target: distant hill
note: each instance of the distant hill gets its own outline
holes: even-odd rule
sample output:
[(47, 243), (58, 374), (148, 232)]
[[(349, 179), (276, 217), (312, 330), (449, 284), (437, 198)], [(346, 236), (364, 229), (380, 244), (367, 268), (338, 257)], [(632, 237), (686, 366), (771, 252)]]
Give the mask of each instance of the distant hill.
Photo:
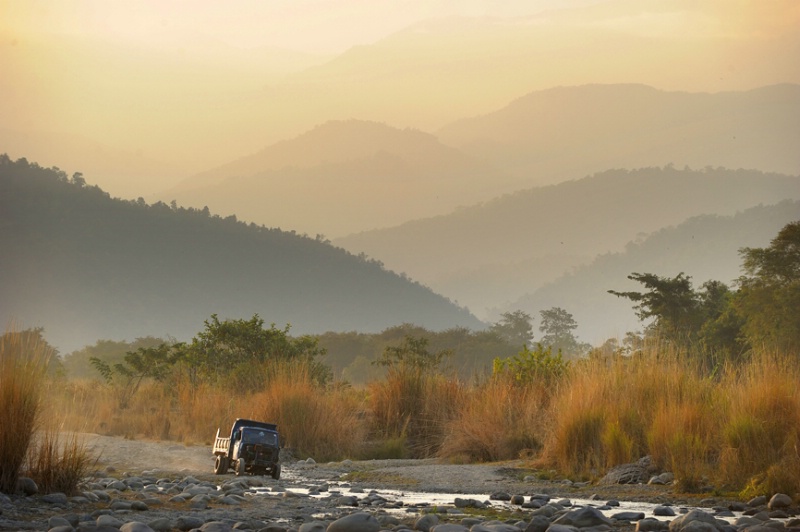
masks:
[(211, 215), (208, 209), (186, 209), (161, 203), (152, 204), (114, 199), (100, 189), (84, 185), (81, 178), (20, 160), (14, 163), (5, 155), (0, 156), (0, 319), (25, 327), (44, 326), (47, 340), (64, 352), (104, 339), (131, 339), (152, 335), (190, 339), (214, 312), (222, 318), (249, 318), (256, 312), (268, 323), (291, 324), (293, 334), (356, 330), (373, 333), (408, 321), (436, 331), (456, 326), (480, 329), (483, 325), (474, 316), (431, 290), (382, 268), (378, 262), (355, 256), (326, 243), (287, 232)]
[(436, 132), (442, 141), (504, 171), (525, 186), (551, 184), (608, 168), (635, 168), (670, 164), (700, 168), (706, 167), (749, 168), (794, 175), (800, 172), (800, 85), (774, 85), (744, 92), (702, 93), (669, 92), (642, 85), (617, 85), (559, 87), (531, 93), (514, 101), (502, 109), (482, 116), (457, 121)]
[(287, 227), (301, 232), (339, 236), (369, 228), (389, 227), (411, 219), (446, 213), (460, 205), (471, 204), (494, 195), (498, 183), (505, 179), (502, 173), (454, 148), (442, 144), (432, 135), (415, 130), (403, 130), (374, 122), (351, 120), (327, 122), (295, 138), (275, 143), (258, 152), (215, 169), (184, 180), (176, 187), (160, 195), (159, 199), (199, 207), (207, 206), (222, 214), (235, 214), (242, 219), (275, 226)]
[(522, 191), (456, 211), (452, 214), (414, 221), (385, 230), (365, 232), (334, 240), (335, 244), (356, 253), (362, 252), (383, 262), (394, 271), (403, 272), (468, 307), (483, 318), (493, 307), (502, 307), (526, 293), (530, 293), (575, 267), (588, 263), (598, 254), (622, 251), (627, 243), (667, 226), (679, 224), (688, 218), (705, 214), (729, 215), (760, 204), (774, 204), (785, 199), (800, 200), (800, 178), (751, 170), (652, 168), (633, 170), (610, 170), (581, 179)]
[(741, 275), (742, 260), (737, 251), (743, 247), (768, 247), (771, 241), (786, 224), (800, 220), (800, 201), (785, 201), (775, 205), (754, 207), (730, 216), (704, 215), (692, 218), (678, 225), (662, 229), (637, 242), (628, 243), (624, 251), (600, 255), (589, 264), (577, 269), (515, 301), (502, 310), (524, 310), (539, 319), (539, 311), (558, 306), (572, 313), (579, 327), (575, 333), (583, 340), (597, 345), (610, 337), (622, 337), (627, 331), (642, 330), (642, 325), (636, 318), (631, 301), (606, 293), (610, 289), (621, 291), (642, 291), (644, 286), (626, 278), (633, 272), (654, 274), (664, 277), (673, 277), (682, 272), (691, 277), (693, 286), (698, 289), (708, 280), (719, 280), (734, 288), (733, 281)]

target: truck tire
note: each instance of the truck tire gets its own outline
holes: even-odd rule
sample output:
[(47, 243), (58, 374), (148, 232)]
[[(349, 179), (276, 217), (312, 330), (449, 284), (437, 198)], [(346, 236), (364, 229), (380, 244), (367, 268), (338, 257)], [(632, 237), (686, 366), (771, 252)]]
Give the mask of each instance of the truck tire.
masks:
[(280, 479), (281, 470), (281, 466), (280, 464), (276, 464), (272, 471), (271, 475), (273, 479), (278, 480)]
[(229, 464), (228, 465), (228, 460), (227, 456), (221, 455), (217, 455), (215, 461), (214, 473), (218, 475), (227, 473)]
[(236, 462), (235, 470), (235, 474), (238, 476), (243, 476), (245, 473), (246, 467), (246, 463), (244, 459), (245, 458), (239, 458)]

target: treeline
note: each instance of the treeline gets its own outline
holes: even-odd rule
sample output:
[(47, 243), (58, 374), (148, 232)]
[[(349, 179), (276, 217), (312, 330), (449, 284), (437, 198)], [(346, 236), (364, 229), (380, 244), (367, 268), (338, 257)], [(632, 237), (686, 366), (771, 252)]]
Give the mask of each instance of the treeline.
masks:
[[(659, 338), (683, 349), (689, 349), (716, 363), (739, 360), (757, 348), (800, 356), (800, 242), (800, 220), (784, 226), (768, 247), (740, 249), (744, 274), (735, 283), (735, 289), (717, 280), (706, 281), (699, 289), (692, 286), (691, 277), (682, 272), (674, 277), (663, 277), (650, 273), (633, 273), (628, 278), (643, 284), (645, 291), (608, 291), (612, 294), (632, 300), (638, 316), (645, 324), (644, 338)], [(613, 341), (605, 347), (613, 346)]]

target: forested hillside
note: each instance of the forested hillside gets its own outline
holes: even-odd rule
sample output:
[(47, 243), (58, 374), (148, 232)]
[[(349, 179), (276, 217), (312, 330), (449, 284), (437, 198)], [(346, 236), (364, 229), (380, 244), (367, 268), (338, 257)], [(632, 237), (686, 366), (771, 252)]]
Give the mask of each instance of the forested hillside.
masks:
[(769, 173), (753, 170), (714, 168), (695, 169), (666, 166), (631, 170), (615, 169), (555, 185), (532, 188), (455, 211), (448, 215), (418, 220), (385, 230), (365, 232), (333, 241), (354, 253), (363, 252), (382, 261), (391, 269), (403, 272), (469, 307), (481, 317), (488, 307), (500, 306), (540, 287), (573, 268), (589, 262), (598, 254), (621, 251), (627, 243), (668, 226), (680, 224), (688, 218), (705, 214), (729, 215), (760, 204), (774, 204), (785, 199), (800, 199), (800, 177)]
[(691, 278), (693, 284), (697, 289), (708, 280), (720, 281), (732, 288), (736, 287), (735, 280), (743, 275), (740, 249), (746, 247), (765, 247), (786, 224), (800, 220), (800, 201), (786, 201), (775, 205), (754, 207), (731, 216), (705, 215), (694, 217), (678, 225), (664, 228), (626, 246), (624, 251), (599, 255), (589, 264), (573, 271), (509, 304), (507, 309), (522, 309), (537, 317), (540, 311), (555, 306), (561, 307), (573, 314), (579, 326), (575, 333), (583, 340), (598, 346), (605, 338), (623, 336), (629, 331), (642, 330), (643, 326), (636, 318), (631, 301), (610, 295), (607, 290), (623, 291), (641, 289), (640, 285), (626, 277), (634, 273), (651, 273), (658, 276), (671, 278), (683, 273)]
[(194, 334), (212, 313), (224, 318), (247, 318), (257, 313), (268, 323), (291, 324), (293, 333), (324, 332), (330, 330), (378, 331), (407, 321), (435, 330), (458, 326), (481, 329), (482, 325), (473, 315), (427, 288), (384, 269), (380, 263), (298, 234), (213, 216), (208, 209), (187, 209), (171, 204), (116, 200), (97, 187), (87, 186), (79, 173), (69, 178), (63, 170), (46, 169), (22, 159), (15, 162), (0, 155), (0, 294), (2, 321), (16, 320), (21, 327), (44, 327), (47, 340), (63, 352), (103, 339), (132, 339), (149, 335), (185, 339)]

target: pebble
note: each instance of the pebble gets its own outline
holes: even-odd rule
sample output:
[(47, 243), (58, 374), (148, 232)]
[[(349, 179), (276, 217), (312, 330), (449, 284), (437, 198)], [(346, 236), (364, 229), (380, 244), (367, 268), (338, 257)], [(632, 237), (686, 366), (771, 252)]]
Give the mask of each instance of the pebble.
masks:
[[(492, 506), (492, 502), (457, 496), (451, 504), (403, 504), (388, 499), (377, 492), (353, 487), (346, 496), (342, 491), (346, 486), (310, 481), (274, 480), (264, 477), (221, 477), (218, 485), (189, 476), (173, 478), (151, 474), (122, 475), (122, 479), (101, 476), (85, 480), (80, 495), (71, 498), (62, 493), (8, 496), (0, 494), (0, 530), (37, 530), (53, 532), (163, 532), (182, 531), (220, 532), (237, 531), (285, 532), (377, 532), (382, 530), (428, 532), (603, 532), (619, 529), (625, 523), (636, 522), (636, 532), (777, 532), (800, 525), (800, 520), (789, 521), (798, 511), (790, 496), (777, 494), (769, 499), (762, 497), (743, 503), (714, 506), (714, 513), (689, 508), (672, 521), (662, 521), (639, 512), (617, 511), (610, 518), (591, 506), (576, 506), (571, 499), (550, 500), (550, 495), (511, 494), (503, 491), (493, 492), (489, 499), (514, 511), (515, 518), (505, 522), (487, 520), (477, 515), (466, 515), (462, 509), (484, 509)], [(655, 516), (674, 517), (676, 512), (672, 506), (655, 506)], [(733, 511), (751, 513), (725, 522), (718, 517), (733, 515)], [(612, 499), (605, 502), (605, 508), (619, 508), (620, 502)], [(286, 488), (306, 487), (313, 496)]]

